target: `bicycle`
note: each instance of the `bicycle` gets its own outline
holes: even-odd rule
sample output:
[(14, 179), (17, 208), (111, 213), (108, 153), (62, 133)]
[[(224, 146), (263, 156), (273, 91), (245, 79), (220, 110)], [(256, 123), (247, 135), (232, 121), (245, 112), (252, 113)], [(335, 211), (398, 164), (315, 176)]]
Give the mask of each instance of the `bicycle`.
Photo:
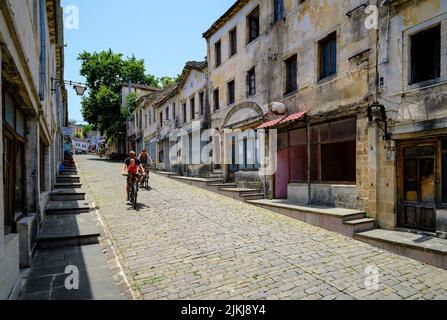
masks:
[(149, 165), (144, 165), (145, 174), (142, 179), (140, 187), (145, 189), (148, 190), (149, 188), (149, 173), (148, 168), (149, 170)]
[(131, 180), (129, 194), (129, 200), (131, 204), (133, 209), (135, 210), (137, 209), (138, 189), (139, 179), (139, 175), (131, 174), (129, 173), (128, 175), (124, 175), (128, 178), (130, 177)]

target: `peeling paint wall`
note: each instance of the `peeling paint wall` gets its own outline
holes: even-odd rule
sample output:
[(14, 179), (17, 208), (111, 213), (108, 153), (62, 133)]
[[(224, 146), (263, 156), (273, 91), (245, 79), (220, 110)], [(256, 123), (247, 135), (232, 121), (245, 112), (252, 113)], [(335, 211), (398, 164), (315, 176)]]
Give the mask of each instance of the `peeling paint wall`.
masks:
[[(394, 5), (381, 7), (380, 14), (379, 73), (380, 102), (386, 107), (392, 141), (379, 141), (377, 158), (379, 165), (377, 175), (377, 188), (378, 196), (376, 217), (381, 228), (392, 229), (397, 226), (398, 196), (398, 190), (397, 169), (399, 156), (397, 149), (400, 142), (432, 136), (444, 137), (447, 123), (447, 0), (428, 0), (410, 1), (397, 1)], [(411, 36), (436, 25), (441, 25), (441, 74), (440, 78), (412, 85), (410, 81), (411, 69)]]

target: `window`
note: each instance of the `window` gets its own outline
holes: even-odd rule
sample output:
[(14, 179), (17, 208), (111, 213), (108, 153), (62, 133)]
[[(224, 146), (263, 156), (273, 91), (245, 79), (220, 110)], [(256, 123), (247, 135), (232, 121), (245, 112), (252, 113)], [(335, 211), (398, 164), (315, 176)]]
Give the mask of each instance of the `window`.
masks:
[(260, 31), (259, 11), (259, 7), (258, 7), (247, 17), (248, 33), (248, 43), (250, 43), (259, 37)]
[(236, 28), (231, 31), (230, 31), (229, 35), (230, 39), (230, 57), (231, 57), (237, 53), (237, 30)]
[(147, 129), (148, 125), (148, 116), (149, 115), (145, 114), (145, 129)]
[(191, 116), (191, 120), (195, 119), (196, 115), (195, 104), (195, 99), (193, 96), (190, 100), (190, 104)]
[(255, 68), (252, 68), (247, 74), (247, 78), (246, 82), (247, 94), (246, 92), (247, 97), (250, 97), (255, 95), (256, 93), (256, 79)]
[(411, 77), (410, 84), (412, 84), (434, 79), (440, 77), (441, 53), (441, 48), (440, 44), (441, 40), (441, 30), (439, 25), (435, 27), (418, 33), (411, 37)]
[(187, 121), (187, 111), (186, 104), (185, 102), (182, 106), (183, 122), (184, 123), (188, 122)]
[(215, 57), (216, 61), (215, 66), (217, 67), (221, 65), (221, 42), (219, 39), (219, 41), (215, 43)]
[(168, 122), (169, 118), (169, 106), (165, 111), (165, 120), (167, 120)]
[(142, 123), (143, 120), (142, 115), (142, 110), (140, 110), (139, 113), (139, 127), (140, 129), (143, 128)]
[(174, 102), (172, 107), (173, 109), (173, 118), (175, 121), (176, 117), (176, 105)]
[(447, 204), (447, 140), (442, 141), (442, 198), (443, 198), (442, 202), (446, 204)]
[(204, 92), (200, 92), (199, 95), (200, 110), (200, 114), (203, 115), (204, 115), (205, 112), (204, 107), (205, 102), (204, 99)]
[(235, 102), (235, 81), (233, 80), (228, 83), (228, 105), (234, 104)]
[(160, 119), (159, 117), (160, 121), (160, 127), (163, 127), (163, 111), (161, 111), (160, 114)]
[(293, 92), (297, 90), (297, 55), (295, 55), (285, 61), (286, 67), (286, 92), (284, 93), (288, 94)]
[(213, 93), (214, 109), (215, 110), (219, 110), (220, 108), (219, 89), (215, 89)]
[(320, 80), (324, 79), (332, 75), (336, 74), (337, 70), (337, 64), (336, 53), (337, 49), (336, 38), (336, 33), (334, 32), (326, 38), (320, 41), (319, 45), (320, 65)]
[(311, 146), (311, 180), (318, 182), (339, 182), (352, 183), (356, 182), (356, 133), (357, 127), (355, 118), (351, 119), (327, 123), (312, 127), (310, 132)]
[(274, 0), (274, 21), (276, 22), (281, 20), (284, 19), (285, 15), (284, 8), (284, 0)]

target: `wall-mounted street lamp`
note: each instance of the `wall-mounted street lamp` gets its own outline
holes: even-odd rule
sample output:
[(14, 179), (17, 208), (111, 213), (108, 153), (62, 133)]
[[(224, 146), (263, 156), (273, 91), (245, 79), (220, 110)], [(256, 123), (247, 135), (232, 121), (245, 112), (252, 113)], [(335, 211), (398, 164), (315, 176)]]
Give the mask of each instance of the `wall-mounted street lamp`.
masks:
[(369, 123), (374, 122), (375, 122), (384, 133), (384, 140), (389, 140), (390, 138), (388, 131), (388, 123), (386, 113), (385, 106), (376, 102), (374, 102), (369, 105), (367, 110)]
[(66, 84), (73, 87), (73, 88), (78, 96), (83, 96), (87, 90), (88, 88), (86, 84), (77, 82), (64, 80), (53, 78), (51, 78), (52, 83), (52, 87), (51, 91), (54, 93), (55, 91), (56, 93), (55, 84)]

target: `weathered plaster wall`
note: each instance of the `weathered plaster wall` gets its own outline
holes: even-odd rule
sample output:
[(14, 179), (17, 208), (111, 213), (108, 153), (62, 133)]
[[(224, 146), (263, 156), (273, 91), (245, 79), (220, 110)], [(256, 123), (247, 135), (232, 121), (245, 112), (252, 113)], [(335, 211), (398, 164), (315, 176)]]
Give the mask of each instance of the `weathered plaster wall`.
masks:
[[(381, 96), (380, 102), (385, 105), (390, 124), (390, 131), (394, 140), (384, 142), (379, 138), (377, 157), (377, 161), (379, 165), (377, 169), (377, 207), (376, 218), (380, 227), (390, 229), (396, 228), (397, 219), (397, 194), (398, 190), (397, 181), (397, 158), (396, 147), (399, 140), (422, 138), (432, 135), (445, 135), (447, 126), (447, 100), (445, 93), (447, 89), (447, 2), (440, 0), (423, 0), (419, 1), (400, 1), (401, 7), (390, 6), (390, 19), (388, 20), (388, 11), (386, 5), (381, 11), (379, 71), (383, 85), (380, 86)], [(410, 85), (410, 74), (411, 68), (410, 61), (410, 36), (438, 24), (441, 24), (441, 78), (419, 84)], [(389, 34), (386, 33), (389, 22)]]

